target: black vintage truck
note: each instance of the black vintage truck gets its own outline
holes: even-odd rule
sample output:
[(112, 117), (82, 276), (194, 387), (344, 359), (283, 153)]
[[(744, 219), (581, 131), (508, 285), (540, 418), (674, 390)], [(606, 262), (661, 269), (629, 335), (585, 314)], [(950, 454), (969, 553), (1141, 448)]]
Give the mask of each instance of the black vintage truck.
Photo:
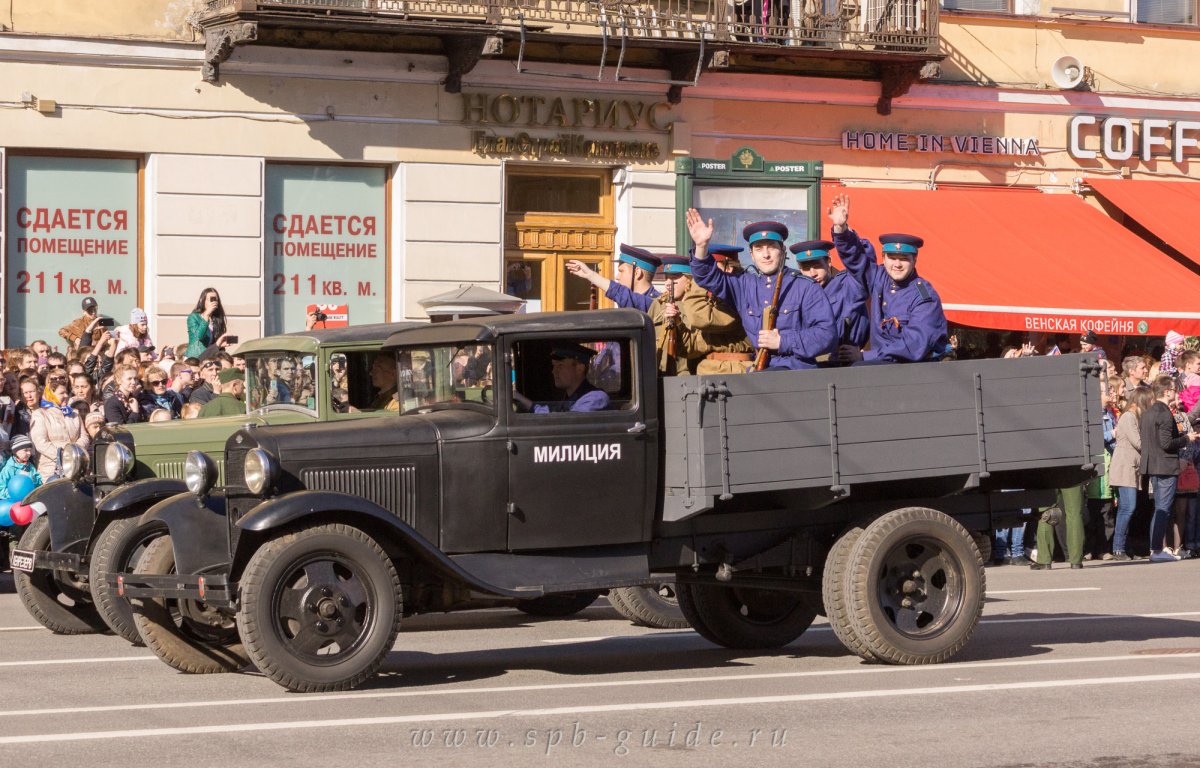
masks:
[[(1093, 477), (1102, 449), (1098, 360), (1090, 355), (659, 379), (656, 373), (652, 325), (632, 309), (455, 321), (397, 332), (386, 342), (399, 364), (401, 414), (349, 424), (321, 423), (241, 429), (226, 443), (224, 494), (216, 487), (216, 461), (198, 452), (188, 455), (185, 477), (190, 493), (151, 507), (142, 520), (171, 532), (149, 546), (136, 571), (117, 577), (148, 644), (163, 643), (185, 654), (174, 667), (200, 672), (234, 668), (250, 661), (275, 682), (298, 692), (348, 689), (375, 673), (391, 649), (403, 616), (547, 596), (562, 596), (647, 583), (655, 573), (677, 579), (679, 604), (692, 627), (712, 642), (735, 649), (787, 645), (824, 612), (844, 645), (868, 660), (907, 664), (946, 661), (969, 641), (985, 601), (983, 561), (972, 535), (1003, 525), (1011, 510), (1048, 503), (1055, 490)], [(552, 351), (566, 342), (593, 348), (588, 380), (608, 394), (607, 408), (589, 412), (561, 411), (551, 377)], [(487, 360), (490, 384), (460, 378), (467, 361)], [(523, 399), (551, 404), (551, 413), (524, 412)]]

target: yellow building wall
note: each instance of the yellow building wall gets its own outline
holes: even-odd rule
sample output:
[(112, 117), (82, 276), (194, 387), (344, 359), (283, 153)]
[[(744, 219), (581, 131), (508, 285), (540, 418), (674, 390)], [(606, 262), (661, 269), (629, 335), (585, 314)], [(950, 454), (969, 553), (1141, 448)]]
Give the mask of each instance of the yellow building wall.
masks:
[(0, 31), (42, 35), (187, 41), (200, 40), (200, 35), (188, 22), (188, 16), (206, 6), (204, 0), (110, 0), (104, 3), (87, 0), (10, 0), (0, 12)]

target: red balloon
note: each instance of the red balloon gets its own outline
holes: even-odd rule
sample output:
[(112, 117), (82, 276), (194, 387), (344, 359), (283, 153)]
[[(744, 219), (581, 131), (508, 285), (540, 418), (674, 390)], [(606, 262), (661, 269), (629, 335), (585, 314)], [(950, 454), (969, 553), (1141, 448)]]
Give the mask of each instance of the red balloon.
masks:
[(26, 525), (30, 523), (35, 516), (35, 511), (28, 505), (23, 503), (13, 504), (10, 510), (10, 515), (15, 525)]

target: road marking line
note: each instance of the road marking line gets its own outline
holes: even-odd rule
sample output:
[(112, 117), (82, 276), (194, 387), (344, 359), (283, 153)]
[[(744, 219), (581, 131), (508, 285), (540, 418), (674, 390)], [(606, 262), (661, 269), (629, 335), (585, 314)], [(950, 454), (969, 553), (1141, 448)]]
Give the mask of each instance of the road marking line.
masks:
[[(1194, 612), (1176, 612), (1149, 614), (1101, 614), (1078, 616), (1049, 616), (1033, 618), (982, 618), (979, 624), (1040, 623), (1094, 620), (1152, 618), (1179, 618), (1200, 616), (1200, 611)], [(615, 639), (671, 638), (695, 634), (690, 630), (676, 631), (648, 632), (641, 635), (614, 635), (571, 638), (563, 638), (541, 639), (542, 643), (553, 644), (589, 643)], [(829, 632), (833, 630), (828, 624), (809, 628), (805, 633), (818, 632)]]
[(1098, 587), (1077, 587), (1073, 588), (1026, 589), (1004, 590), (987, 590), (986, 596), (1008, 594), (1045, 593), (1070, 592), (1091, 591), (1103, 591)]
[(1139, 676), (1036, 681), (940, 687), (910, 688), (716, 699), (684, 700), (584, 706), (456, 712), (431, 714), (254, 723), (231, 723), (202, 726), (0, 736), (0, 744), (52, 743), (70, 741), (101, 740), (293, 730), (334, 727), (338, 728), (432, 722), (490, 720), (622, 712), (648, 711), (793, 703), (894, 698), (917, 696), (1120, 685), (1200, 680), (1200, 672)]
[(47, 628), (39, 625), (29, 626), (7, 627), (0, 628), (0, 632), (7, 632), (24, 631), (37, 630), (48, 631)]
[(59, 659), (44, 660), (10, 661), (0, 662), (0, 667), (12, 667), (54, 665), (67, 665), (93, 663), (125, 662), (136, 661), (158, 660), (156, 656), (139, 656), (137, 657), (106, 657)]
[(683, 678), (655, 678), (628, 680), (536, 684), (432, 690), (368, 691), (305, 695), (289, 694), (285, 696), (204, 701), (112, 705), (0, 711), (0, 719), (22, 716), (62, 715), (149, 710), (160, 710), (282, 704), (305, 704), (347, 700), (365, 700), (550, 691), (583, 689), (620, 688), (759, 680), (816, 678), (884, 674), (888, 675), (943, 671), (961, 673), (979, 669), (1164, 660), (1200, 658), (1200, 652), (1172, 654), (1167, 656), (1141, 655), (1121, 655), (1056, 659), (1029, 659), (1006, 661), (970, 662), (915, 666), (860, 667), (850, 669), (695, 676)]

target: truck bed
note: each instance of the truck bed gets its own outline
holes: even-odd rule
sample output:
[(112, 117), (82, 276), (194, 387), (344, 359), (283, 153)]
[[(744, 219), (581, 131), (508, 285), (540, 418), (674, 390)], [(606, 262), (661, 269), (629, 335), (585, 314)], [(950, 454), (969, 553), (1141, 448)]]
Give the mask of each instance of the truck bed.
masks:
[(1061, 487), (1087, 479), (1103, 461), (1099, 357), (1093, 353), (1048, 357), (982, 360), (757, 373), (752, 375), (673, 377), (663, 379), (664, 465), (664, 522), (680, 521), (714, 508), (719, 501), (750, 493), (810, 489), (827, 491), (807, 495), (814, 507), (828, 504), (879, 484), (941, 478), (962, 478), (957, 490)]

